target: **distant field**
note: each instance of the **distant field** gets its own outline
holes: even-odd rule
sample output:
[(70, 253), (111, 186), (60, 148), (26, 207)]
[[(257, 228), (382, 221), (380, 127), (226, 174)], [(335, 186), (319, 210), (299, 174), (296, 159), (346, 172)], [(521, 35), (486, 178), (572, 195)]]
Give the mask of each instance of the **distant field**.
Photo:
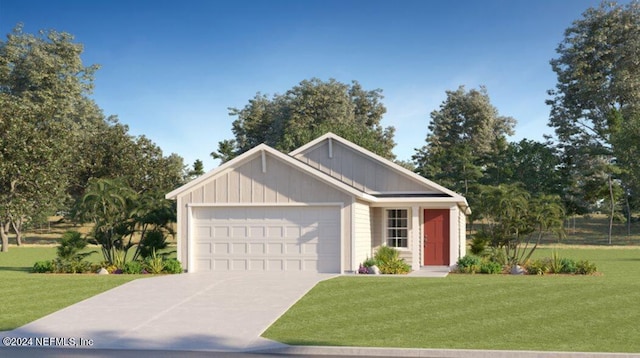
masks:
[[(603, 214), (590, 214), (592, 215), (579, 216), (567, 220), (565, 227), (567, 237), (559, 242), (557, 237), (552, 236), (548, 236), (543, 239), (543, 244), (584, 245), (608, 245), (608, 217)], [(65, 220), (61, 217), (50, 217), (49, 223), (35, 226), (23, 234), (23, 244), (56, 244), (56, 240), (66, 231), (71, 230), (75, 230), (85, 234), (91, 233), (91, 224), (77, 225)], [(626, 222), (622, 223), (614, 222), (612, 244), (613, 246), (640, 245), (640, 220), (638, 220), (636, 214), (636, 219), (631, 223), (629, 236)], [(168, 242), (175, 243), (175, 238), (169, 237)], [(16, 243), (11, 235), (10, 244)], [(477, 224), (473, 227), (478, 228)]]
[[(77, 231), (87, 236), (92, 230), (92, 224), (83, 224), (81, 225), (75, 224), (59, 216), (54, 216), (49, 218), (48, 224), (46, 223), (35, 225), (23, 233), (23, 244), (28, 245), (55, 245), (64, 232), (72, 230)], [(15, 235), (10, 235), (10, 246), (15, 246)], [(175, 243), (175, 238), (169, 236), (167, 241), (171, 243)]]
[[(542, 239), (542, 244), (583, 245), (609, 246), (608, 241), (608, 229), (609, 223), (607, 215), (601, 214), (592, 214), (566, 219), (564, 229), (567, 236), (560, 241), (556, 235), (548, 235)], [(640, 246), (640, 221), (637, 214), (631, 224), (629, 229), (625, 223), (614, 222), (612, 233), (612, 239), (611, 246)], [(477, 222), (472, 229), (477, 230), (482, 226)]]

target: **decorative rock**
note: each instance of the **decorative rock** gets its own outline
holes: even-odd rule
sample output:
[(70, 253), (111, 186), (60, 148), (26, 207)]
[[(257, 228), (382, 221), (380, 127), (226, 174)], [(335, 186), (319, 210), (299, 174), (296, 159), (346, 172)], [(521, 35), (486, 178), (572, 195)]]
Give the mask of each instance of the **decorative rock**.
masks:
[(101, 268), (97, 273), (97, 274), (102, 275), (108, 275), (109, 273), (105, 268)]
[(374, 265), (370, 267), (369, 273), (376, 275), (380, 275), (381, 273), (379, 268), (375, 265)]
[(513, 266), (512, 265), (511, 272), (509, 272), (513, 275), (521, 275), (525, 273), (525, 271), (521, 266), (517, 265)]

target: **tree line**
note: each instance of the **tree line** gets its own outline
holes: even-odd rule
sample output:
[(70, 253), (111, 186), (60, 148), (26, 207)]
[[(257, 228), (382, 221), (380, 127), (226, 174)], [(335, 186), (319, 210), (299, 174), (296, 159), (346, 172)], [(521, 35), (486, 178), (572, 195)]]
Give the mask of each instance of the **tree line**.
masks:
[[(518, 209), (505, 229), (512, 237), (537, 231), (556, 231), (563, 221), (550, 220), (549, 215), (582, 214), (596, 210), (606, 210), (610, 219), (609, 239), (614, 219), (630, 222), (632, 210), (637, 209), (640, 189), (640, 114), (640, 2), (634, 1), (626, 5), (604, 2), (599, 7), (588, 9), (566, 29), (563, 40), (556, 49), (557, 57), (549, 61), (557, 77), (556, 89), (549, 89), (550, 125), (556, 136), (546, 135), (544, 142), (527, 139), (510, 143), (507, 138), (514, 134), (516, 119), (502, 115), (491, 103), (487, 88), (467, 89), (463, 86), (446, 92), (446, 99), (430, 116), (425, 144), (417, 150), (411, 161), (396, 161), (418, 173), (466, 196), (474, 210), (471, 220), (504, 217), (502, 209), (511, 206)], [(269, 96), (259, 93), (243, 108), (230, 108), (234, 138), (221, 141), (211, 157), (226, 161), (263, 142), (287, 152), (330, 130), (384, 157), (393, 160), (394, 127), (382, 127), (381, 120), (386, 110), (382, 102), (382, 89), (364, 90), (356, 80), (348, 84), (314, 78), (301, 82), (285, 93)], [(499, 205), (487, 205), (487, 195), (504, 197)], [(521, 207), (522, 201), (537, 207)]]
[[(549, 219), (564, 214), (582, 214), (601, 207), (608, 211), (611, 224), (616, 217), (628, 220), (638, 205), (640, 186), (640, 166), (638, 160), (640, 137), (640, 2), (634, 1), (624, 6), (609, 2), (587, 10), (567, 28), (550, 64), (557, 77), (556, 88), (549, 90), (550, 126), (556, 132), (542, 141), (509, 142), (508, 137), (514, 134), (516, 119), (500, 114), (490, 100), (488, 89), (459, 87), (446, 92), (446, 99), (429, 116), (424, 145), (418, 148), (410, 161), (397, 161), (394, 154), (394, 128), (381, 125), (386, 110), (381, 89), (366, 90), (356, 80), (346, 84), (335, 80), (307, 79), (282, 94), (270, 96), (259, 93), (242, 108), (229, 108), (234, 138), (221, 141), (211, 157), (227, 161), (263, 142), (286, 153), (330, 131), (421, 174), (466, 196), (474, 210), (471, 220), (510, 218), (504, 227), (485, 227), (498, 242), (501, 236), (529, 237), (532, 232), (554, 231), (559, 222)], [(3, 250), (7, 249), (9, 231), (15, 231), (18, 241), (24, 228), (57, 211), (82, 211), (97, 222), (98, 209), (92, 188), (108, 197), (114, 191), (127, 198), (127, 208), (144, 197), (160, 199), (163, 194), (204, 172), (199, 160), (190, 169), (177, 154), (165, 156), (160, 148), (145, 136), (132, 136), (116, 116), (105, 116), (90, 96), (97, 65), (86, 66), (81, 62), (82, 45), (74, 42), (70, 34), (53, 31), (25, 34), (19, 25), (0, 45), (0, 234)], [(116, 198), (109, 203), (119, 205)]]
[(177, 154), (164, 155), (161, 149), (147, 137), (131, 135), (127, 126), (121, 123), (116, 116), (105, 116), (97, 104), (89, 97), (93, 89), (94, 76), (99, 67), (95, 65), (85, 66), (80, 58), (84, 48), (70, 34), (53, 30), (30, 34), (24, 33), (20, 24), (0, 44), (0, 235), (2, 242), (2, 251), (7, 251), (10, 231), (14, 232), (17, 244), (21, 243), (22, 233), (28, 226), (44, 221), (56, 212), (72, 212), (85, 194), (91, 182), (100, 179), (118, 179), (120, 184), (137, 194), (161, 198), (166, 193), (202, 171), (202, 162), (195, 172), (190, 172)]

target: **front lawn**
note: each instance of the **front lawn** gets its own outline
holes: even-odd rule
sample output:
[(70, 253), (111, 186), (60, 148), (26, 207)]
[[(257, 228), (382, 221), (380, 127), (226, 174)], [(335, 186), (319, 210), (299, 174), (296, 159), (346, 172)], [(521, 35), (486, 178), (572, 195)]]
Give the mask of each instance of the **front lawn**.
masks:
[[(30, 273), (31, 268), (36, 261), (51, 259), (56, 257), (56, 247), (51, 246), (47, 247), (12, 247), (7, 253), (0, 253), (0, 291), (2, 295), (2, 304), (0, 304), (0, 331), (11, 330), (63, 308), (125, 283), (141, 277), (140, 275), (106, 275), (84, 274), (73, 275), (35, 274)], [(97, 258), (102, 256), (98, 254), (93, 254)]]
[[(608, 352), (640, 352), (640, 249), (636, 248), (564, 248), (559, 250), (561, 256), (578, 260), (585, 259), (596, 263), (602, 276), (552, 276), (469, 275), (453, 274), (444, 279), (397, 277), (346, 276), (320, 283), (298, 302), (262, 335), (267, 338), (290, 344), (378, 347), (438, 348)], [(550, 256), (550, 249), (540, 249), (535, 256)]]

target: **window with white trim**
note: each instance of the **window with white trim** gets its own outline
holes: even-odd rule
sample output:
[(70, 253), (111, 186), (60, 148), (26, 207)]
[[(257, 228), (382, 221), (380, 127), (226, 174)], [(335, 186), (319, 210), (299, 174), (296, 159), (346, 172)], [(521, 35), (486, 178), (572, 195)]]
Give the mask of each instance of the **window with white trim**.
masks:
[(387, 232), (387, 246), (398, 248), (408, 248), (408, 209), (387, 209), (386, 212), (387, 220), (387, 224), (386, 228)]

